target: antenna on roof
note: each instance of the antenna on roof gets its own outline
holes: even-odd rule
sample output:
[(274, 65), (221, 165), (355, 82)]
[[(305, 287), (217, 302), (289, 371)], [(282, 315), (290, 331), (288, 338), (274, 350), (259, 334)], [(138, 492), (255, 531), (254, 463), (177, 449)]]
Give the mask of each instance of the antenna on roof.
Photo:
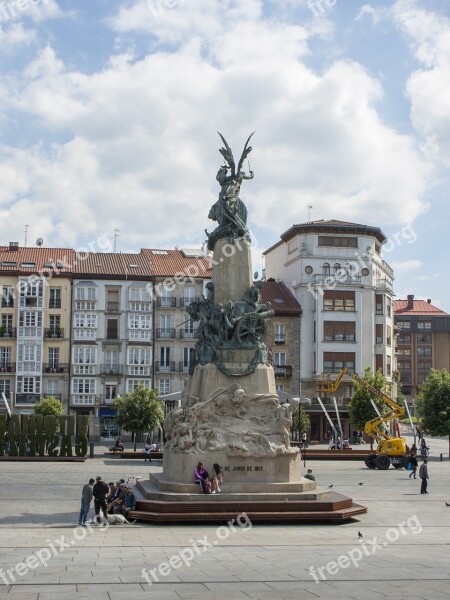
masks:
[(29, 225), (27, 225), (29, 224), (25, 225), (25, 232), (24, 247), (27, 247), (27, 239), (28, 229)]
[(121, 236), (120, 235), (120, 229), (116, 228), (114, 230), (114, 253), (116, 253), (117, 243), (117, 237)]
[(36, 241), (36, 245), (39, 247), (41, 247), (43, 244), (44, 243), (43, 238), (38, 238)]
[(311, 222), (311, 210), (313, 209), (313, 205), (311, 204), (309, 205), (308, 206), (308, 222)]

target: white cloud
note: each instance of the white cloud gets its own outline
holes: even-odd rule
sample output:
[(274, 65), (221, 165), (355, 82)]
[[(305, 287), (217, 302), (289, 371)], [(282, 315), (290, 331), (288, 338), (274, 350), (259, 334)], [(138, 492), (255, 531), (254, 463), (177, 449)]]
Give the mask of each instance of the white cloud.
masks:
[(414, 271), (421, 268), (423, 265), (422, 261), (417, 259), (409, 259), (411, 260), (398, 261), (394, 261), (391, 265), (395, 272), (403, 272), (401, 273), (407, 272)]
[(250, 161), (256, 177), (242, 186), (242, 196), (250, 210), (250, 225), (265, 229), (274, 238), (293, 223), (300, 221), (310, 203), (314, 204), (314, 218), (335, 218), (378, 225), (410, 222), (425, 209), (421, 200), (429, 172), (412, 139), (384, 123), (376, 108), (383, 94), (381, 83), (356, 62), (339, 60), (320, 73), (303, 63), (311, 33), (305, 26), (293, 25), (288, 18), (264, 16), (261, 1), (213, 3), (203, 0), (193, 3), (184, 1), (151, 21), (147, 2), (134, 2), (121, 9), (111, 22), (118, 35), (150, 30), (158, 50), (137, 59), (129, 53), (112, 58), (101, 71), (87, 75), (67, 66), (49, 46), (43, 49), (15, 80), (11, 79), (3, 111), (20, 111), (50, 135), (63, 132), (68, 141), (20, 150), (7, 147), (0, 169), (4, 207), (0, 227), (3, 236), (22, 223), (40, 223), (36, 236), (51, 237), (56, 244), (75, 244), (79, 231), (87, 236), (121, 227), (121, 240), (126, 246), (184, 244), (201, 241), (203, 229), (215, 227), (206, 217), (218, 194), (215, 173), (220, 165), (218, 129), (227, 137), (237, 159), (248, 134), (256, 129)]
[(15, 23), (9, 26), (0, 26), (0, 54), (12, 54), (24, 46), (28, 46), (36, 41), (36, 32), (33, 30), (25, 28), (22, 23)]

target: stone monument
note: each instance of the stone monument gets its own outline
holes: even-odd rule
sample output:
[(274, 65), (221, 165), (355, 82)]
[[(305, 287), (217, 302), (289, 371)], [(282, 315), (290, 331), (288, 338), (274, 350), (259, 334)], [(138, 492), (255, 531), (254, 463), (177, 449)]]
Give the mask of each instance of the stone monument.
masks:
[[(215, 511), (220, 503), (267, 501), (283, 503), (280, 514), (286, 515), (286, 501), (313, 500), (330, 497), (330, 492), (317, 492), (315, 482), (302, 478), (299, 450), (290, 446), (290, 431), (293, 413), (298, 407), (299, 399), (281, 405), (276, 391), (274, 370), (267, 358), (267, 349), (264, 343), (268, 319), (274, 314), (271, 306), (261, 302), (262, 281), (253, 281), (246, 206), (239, 196), (242, 181), (254, 178), (254, 172), (244, 173), (243, 163), (252, 149), (249, 143), (253, 134), (248, 138), (236, 169), (232, 152), (224, 137), (219, 133), (225, 147), (219, 149), (226, 163), (218, 170), (216, 178), (221, 187), (218, 199), (209, 211), (209, 218), (218, 224), (208, 236), (208, 247), (213, 253), (212, 281), (207, 284), (204, 298), (185, 307), (193, 320), (198, 322), (198, 337), (194, 361), (180, 407), (167, 414), (164, 424), (165, 437), (163, 473), (151, 473), (149, 481), (140, 481), (139, 486), (146, 498), (166, 502), (215, 502)], [(202, 461), (210, 473), (217, 462), (225, 473), (220, 497), (199, 494), (198, 484), (194, 484), (194, 468)], [(190, 509), (184, 509), (185, 517)]]

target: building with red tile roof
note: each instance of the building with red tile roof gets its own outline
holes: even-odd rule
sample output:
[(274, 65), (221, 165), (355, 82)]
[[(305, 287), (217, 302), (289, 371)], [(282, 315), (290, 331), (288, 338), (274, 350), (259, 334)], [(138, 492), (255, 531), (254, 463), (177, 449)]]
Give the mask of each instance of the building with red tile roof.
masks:
[(400, 299), (394, 301), (394, 309), (395, 323), (397, 330), (396, 357), (397, 369), (402, 393), (407, 397), (416, 398), (420, 385), (428, 375), (431, 368), (450, 370), (450, 315), (433, 305), (430, 300), (416, 300), (413, 295), (408, 295), (406, 300)]

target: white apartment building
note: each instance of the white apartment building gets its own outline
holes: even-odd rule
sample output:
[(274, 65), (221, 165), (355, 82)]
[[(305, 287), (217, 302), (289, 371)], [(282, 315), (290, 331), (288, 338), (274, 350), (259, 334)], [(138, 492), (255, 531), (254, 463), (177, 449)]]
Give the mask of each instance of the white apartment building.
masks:
[[(281, 240), (265, 252), (265, 276), (286, 283), (302, 307), (300, 341), (301, 396), (312, 398), (316, 397), (315, 382), (326, 375), (337, 374), (344, 366), (360, 375), (368, 365), (374, 370), (381, 368), (388, 381), (392, 381), (394, 351), (393, 322), (393, 270), (381, 257), (381, 247), (388, 240), (379, 228), (334, 220), (323, 220), (295, 225), (281, 235)], [(350, 397), (352, 388), (351, 380), (346, 376), (336, 395), (342, 401)]]

